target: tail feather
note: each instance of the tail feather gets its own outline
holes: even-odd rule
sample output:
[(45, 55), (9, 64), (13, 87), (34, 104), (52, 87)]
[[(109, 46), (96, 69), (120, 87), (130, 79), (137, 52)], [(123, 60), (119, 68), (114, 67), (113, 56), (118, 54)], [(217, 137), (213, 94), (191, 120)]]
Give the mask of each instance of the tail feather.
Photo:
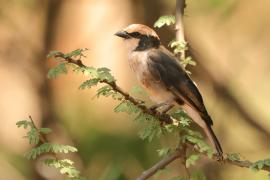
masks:
[(216, 136), (211, 127), (212, 126), (207, 126), (207, 130), (208, 130), (206, 133), (211, 142), (215, 147), (219, 156), (222, 156), (223, 152), (222, 148)]
[(211, 127), (211, 126), (213, 123), (212, 119), (211, 118), (206, 111), (203, 113), (199, 113), (188, 105), (184, 104), (185, 105), (181, 105), (182, 109), (184, 109), (189, 116), (190, 117), (203, 129), (211, 143), (215, 148), (219, 156), (222, 156), (223, 152), (220, 144), (216, 136)]
[[(212, 128), (210, 127), (213, 125), (213, 122), (211, 118), (206, 111), (201, 117), (205, 120), (207, 129), (205, 129), (206, 134), (215, 148), (216, 148), (216, 150), (219, 156), (222, 156), (223, 152), (223, 151), (218, 139), (217, 138)], [(208, 122), (212, 122), (212, 123), (208, 123)]]

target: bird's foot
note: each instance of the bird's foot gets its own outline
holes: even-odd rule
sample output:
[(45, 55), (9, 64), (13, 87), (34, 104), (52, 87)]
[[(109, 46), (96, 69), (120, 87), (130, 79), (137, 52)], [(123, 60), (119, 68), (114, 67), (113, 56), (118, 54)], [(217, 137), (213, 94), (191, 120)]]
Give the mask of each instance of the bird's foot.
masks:
[(216, 160), (221, 163), (224, 163), (225, 162), (225, 158), (224, 158), (223, 154), (217, 153), (216, 156)]
[(165, 113), (169, 111), (174, 105), (171, 103), (166, 102), (162, 103), (156, 104), (150, 107), (149, 109), (153, 111), (157, 111), (157, 109), (162, 107), (162, 109), (161, 113)]

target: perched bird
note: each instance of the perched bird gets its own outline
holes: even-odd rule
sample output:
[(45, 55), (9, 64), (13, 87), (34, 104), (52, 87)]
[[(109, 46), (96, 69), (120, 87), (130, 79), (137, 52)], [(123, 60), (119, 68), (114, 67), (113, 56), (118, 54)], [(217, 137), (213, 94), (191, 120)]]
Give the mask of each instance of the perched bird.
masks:
[(131, 68), (135, 73), (138, 80), (148, 93), (151, 100), (156, 103), (153, 108), (163, 107), (166, 112), (176, 104), (180, 105), (181, 108), (185, 110), (188, 115), (203, 129), (212, 144), (215, 148), (219, 156), (222, 156), (222, 149), (220, 144), (211, 127), (213, 122), (206, 109), (201, 95), (197, 87), (187, 74), (179, 64), (177, 58), (168, 50), (162, 45), (158, 36), (155, 31), (146, 25), (138, 24), (133, 24), (114, 34), (122, 38), (123, 38), (128, 50), (128, 60)]

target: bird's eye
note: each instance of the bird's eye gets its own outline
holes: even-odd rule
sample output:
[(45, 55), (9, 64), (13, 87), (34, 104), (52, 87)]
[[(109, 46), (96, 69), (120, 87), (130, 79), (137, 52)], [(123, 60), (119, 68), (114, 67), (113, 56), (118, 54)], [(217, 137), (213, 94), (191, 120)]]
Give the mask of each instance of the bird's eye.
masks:
[(134, 33), (130, 33), (129, 35), (135, 38), (137, 38), (141, 36), (142, 35), (138, 32), (132, 32)]

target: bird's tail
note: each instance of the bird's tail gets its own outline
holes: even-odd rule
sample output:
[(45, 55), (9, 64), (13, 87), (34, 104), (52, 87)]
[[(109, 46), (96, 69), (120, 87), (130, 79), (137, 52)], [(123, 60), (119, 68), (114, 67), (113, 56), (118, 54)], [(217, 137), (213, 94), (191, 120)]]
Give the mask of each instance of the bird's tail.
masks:
[[(206, 125), (207, 129), (205, 129), (206, 134), (210, 140), (213, 145), (214, 145), (219, 156), (222, 156), (223, 152), (222, 148), (212, 128), (211, 129), (211, 124), (208, 124)], [(207, 117), (204, 117), (204, 119), (206, 118), (210, 118), (210, 119), (212, 118), (208, 115)]]

